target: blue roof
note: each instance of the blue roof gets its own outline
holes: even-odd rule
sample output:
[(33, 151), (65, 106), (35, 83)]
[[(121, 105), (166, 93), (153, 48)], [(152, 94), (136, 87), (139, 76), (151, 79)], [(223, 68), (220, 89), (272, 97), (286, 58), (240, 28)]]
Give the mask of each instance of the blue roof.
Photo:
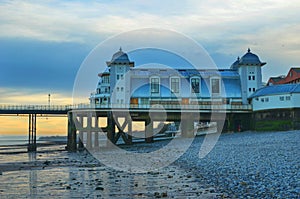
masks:
[(203, 78), (207, 78), (213, 76), (230, 77), (234, 77), (239, 78), (239, 75), (237, 71), (235, 70), (230, 69), (212, 70), (202, 70), (190, 69), (186, 69), (184, 70), (179, 70), (179, 72), (182, 76), (187, 77), (194, 76), (192, 75), (201, 76)]
[(267, 64), (265, 63), (260, 61), (259, 57), (255, 54), (251, 53), (250, 49), (248, 49), (248, 52), (244, 55), (243, 55), (239, 61), (239, 65), (259, 65), (261, 66)]
[(293, 93), (300, 93), (300, 84), (280, 84), (282, 85), (278, 85), (266, 86), (260, 89), (259, 89), (248, 98), (251, 98), (258, 97), (268, 95), (284, 94)]
[[(137, 89), (132, 93), (131, 97), (136, 98), (147, 98), (149, 97), (150, 89), (150, 84), (145, 84)], [(176, 96), (171, 93), (170, 89), (162, 85), (160, 85), (160, 95), (154, 97), (171, 98), (176, 98)]]
[[(233, 78), (224, 78), (223, 81), (223, 86), (224, 90), (222, 92), (222, 96), (220, 97), (233, 98), (241, 98), (241, 88), (240, 79)], [(149, 97), (150, 89), (150, 85), (149, 83), (142, 86), (137, 89), (132, 93), (131, 97), (136, 98), (147, 98)], [(211, 98), (211, 95), (207, 83), (209, 84), (208, 80), (206, 79), (202, 79), (201, 77), (201, 84), (200, 94), (196, 97), (199, 98)], [(162, 85), (160, 85), (160, 92), (159, 96), (155, 96), (155, 97), (168, 98), (176, 98), (176, 95), (172, 94), (172, 93), (169, 88), (166, 87)], [(186, 97), (184, 93), (182, 97)]]
[(225, 94), (223, 94), (227, 97), (225, 98), (242, 98), (241, 93), (241, 83), (240, 79), (233, 79), (225, 78), (227, 79), (223, 79), (223, 82), (225, 90)]
[(130, 61), (127, 54), (123, 52), (121, 48), (120, 49), (120, 50), (113, 55), (112, 58), (111, 62), (114, 63), (130, 63)]

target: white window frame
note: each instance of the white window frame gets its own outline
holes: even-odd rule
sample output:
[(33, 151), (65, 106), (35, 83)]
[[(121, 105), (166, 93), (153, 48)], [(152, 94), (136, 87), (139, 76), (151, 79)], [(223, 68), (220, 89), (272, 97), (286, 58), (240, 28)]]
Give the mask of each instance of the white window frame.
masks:
[[(201, 78), (197, 76), (194, 76), (190, 78), (190, 92), (194, 94), (200, 94), (201, 92)], [(199, 92), (195, 92), (192, 86), (192, 80), (194, 79), (198, 79), (199, 83), (199, 89), (198, 87)]]
[[(170, 83), (169, 81), (170, 85), (170, 89), (172, 93), (174, 93), (179, 94), (181, 90), (180, 87), (181, 83), (180, 85), (181, 82), (180, 77), (176, 76), (172, 76), (171, 78), (170, 76)], [(178, 81), (178, 91), (176, 92), (175, 93), (172, 87), (172, 81), (173, 79), (177, 79)]]
[[(221, 94), (222, 87), (221, 86), (221, 78), (219, 77), (211, 77), (210, 80), (210, 87), (211, 95), (214, 96), (220, 96)], [(213, 84), (211, 83), (215, 80), (218, 80), (219, 82), (219, 86), (218, 84), (219, 90), (219, 92), (218, 93), (214, 93), (213, 91), (214, 89), (213, 88)]]
[[(151, 76), (150, 79), (150, 93), (155, 95), (160, 94), (160, 77), (158, 76)], [(152, 80), (154, 79), (158, 79), (158, 92), (153, 92), (152, 85)]]

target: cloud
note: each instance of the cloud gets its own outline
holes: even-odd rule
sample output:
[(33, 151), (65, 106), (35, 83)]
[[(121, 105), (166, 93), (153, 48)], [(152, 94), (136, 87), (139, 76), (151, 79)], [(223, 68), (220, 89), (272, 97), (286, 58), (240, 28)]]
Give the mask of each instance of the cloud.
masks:
[(46, 1), (37, 2), (16, 0), (0, 2), (0, 38), (26, 38), (43, 41), (72, 42), (93, 46), (111, 36), (121, 32), (144, 28), (161, 28), (174, 30), (185, 34), (203, 45), (212, 55), (217, 54), (220, 60), (214, 60), (223, 67), (229, 67), (236, 57), (242, 55), (249, 46), (256, 52), (264, 56), (268, 63), (272, 63), (273, 72), (283, 73), (282, 64), (286, 65), (284, 71), (291, 65), (299, 64), (298, 55), (298, 48), (300, 44), (298, 35), (299, 31), (300, 7), (300, 2), (295, 0), (288, 1), (274, 0), (265, 0), (257, 1), (253, 0), (237, 1), (232, 0), (224, 1), (213, 0), (209, 1), (190, 0), (174, 2), (170, 0), (164, 1), (154, 0), (150, 2), (137, 0), (128, 1)]
[(6, 88), (0, 87), (0, 99), (1, 105), (9, 104), (14, 105), (14, 104), (19, 105), (33, 104), (34, 105), (48, 105), (48, 94), (50, 94), (50, 104), (53, 105), (65, 105), (72, 104), (72, 98), (70, 94), (69, 95), (64, 92), (62, 93), (56, 91), (55, 93), (50, 93), (40, 89), (28, 89), (20, 88), (22, 89), (14, 88)]
[(230, 34), (246, 32), (250, 29), (254, 30), (265, 23), (276, 24), (299, 18), (298, 9), (300, 4), (295, 1), (284, 2), (280, 1), (227, 1), (222, 2), (214, 0), (215, 1), (185, 1), (181, 2), (167, 1), (151, 1), (151, 3), (146, 1), (106, 1), (98, 2), (60, 1), (54, 1), (50, 3), (46, 1), (35, 3), (20, 1), (10, 1), (1, 5), (1, 36), (20, 37), (29, 37), (42, 40), (65, 41), (87, 42), (91, 35), (95, 38), (103, 37), (122, 32), (140, 28), (151, 27), (159, 28), (160, 27), (173, 29), (190, 34), (197, 39), (201, 39), (210, 40), (223, 37), (224, 33)]

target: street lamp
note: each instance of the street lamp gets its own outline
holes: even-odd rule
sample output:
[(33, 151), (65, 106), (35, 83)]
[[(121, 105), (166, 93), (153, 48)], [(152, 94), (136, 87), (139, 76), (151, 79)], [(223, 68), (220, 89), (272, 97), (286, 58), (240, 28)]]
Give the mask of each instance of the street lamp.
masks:
[(50, 99), (51, 95), (49, 93), (48, 95), (48, 105), (50, 108)]

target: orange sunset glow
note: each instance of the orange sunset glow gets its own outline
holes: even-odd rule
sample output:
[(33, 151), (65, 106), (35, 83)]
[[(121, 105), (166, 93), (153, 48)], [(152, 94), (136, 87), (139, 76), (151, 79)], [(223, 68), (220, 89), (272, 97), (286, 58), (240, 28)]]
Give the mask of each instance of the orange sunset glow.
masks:
[[(2, 105), (12, 104), (13, 105), (48, 105), (48, 93), (41, 91), (35, 91), (27, 90), (19, 91), (16, 89), (8, 89), (0, 88), (0, 93), (8, 92), (11, 95), (1, 95), (0, 100)], [(67, 116), (52, 116), (37, 116), (37, 136), (50, 135), (67, 135)], [(8, 116), (4, 115), (5, 116), (0, 116), (0, 124), (1, 126), (0, 131), (0, 135), (28, 135), (28, 115), (12, 115)], [(55, 94), (50, 94), (50, 103), (53, 105), (65, 105), (72, 104), (72, 98), (59, 93)]]

